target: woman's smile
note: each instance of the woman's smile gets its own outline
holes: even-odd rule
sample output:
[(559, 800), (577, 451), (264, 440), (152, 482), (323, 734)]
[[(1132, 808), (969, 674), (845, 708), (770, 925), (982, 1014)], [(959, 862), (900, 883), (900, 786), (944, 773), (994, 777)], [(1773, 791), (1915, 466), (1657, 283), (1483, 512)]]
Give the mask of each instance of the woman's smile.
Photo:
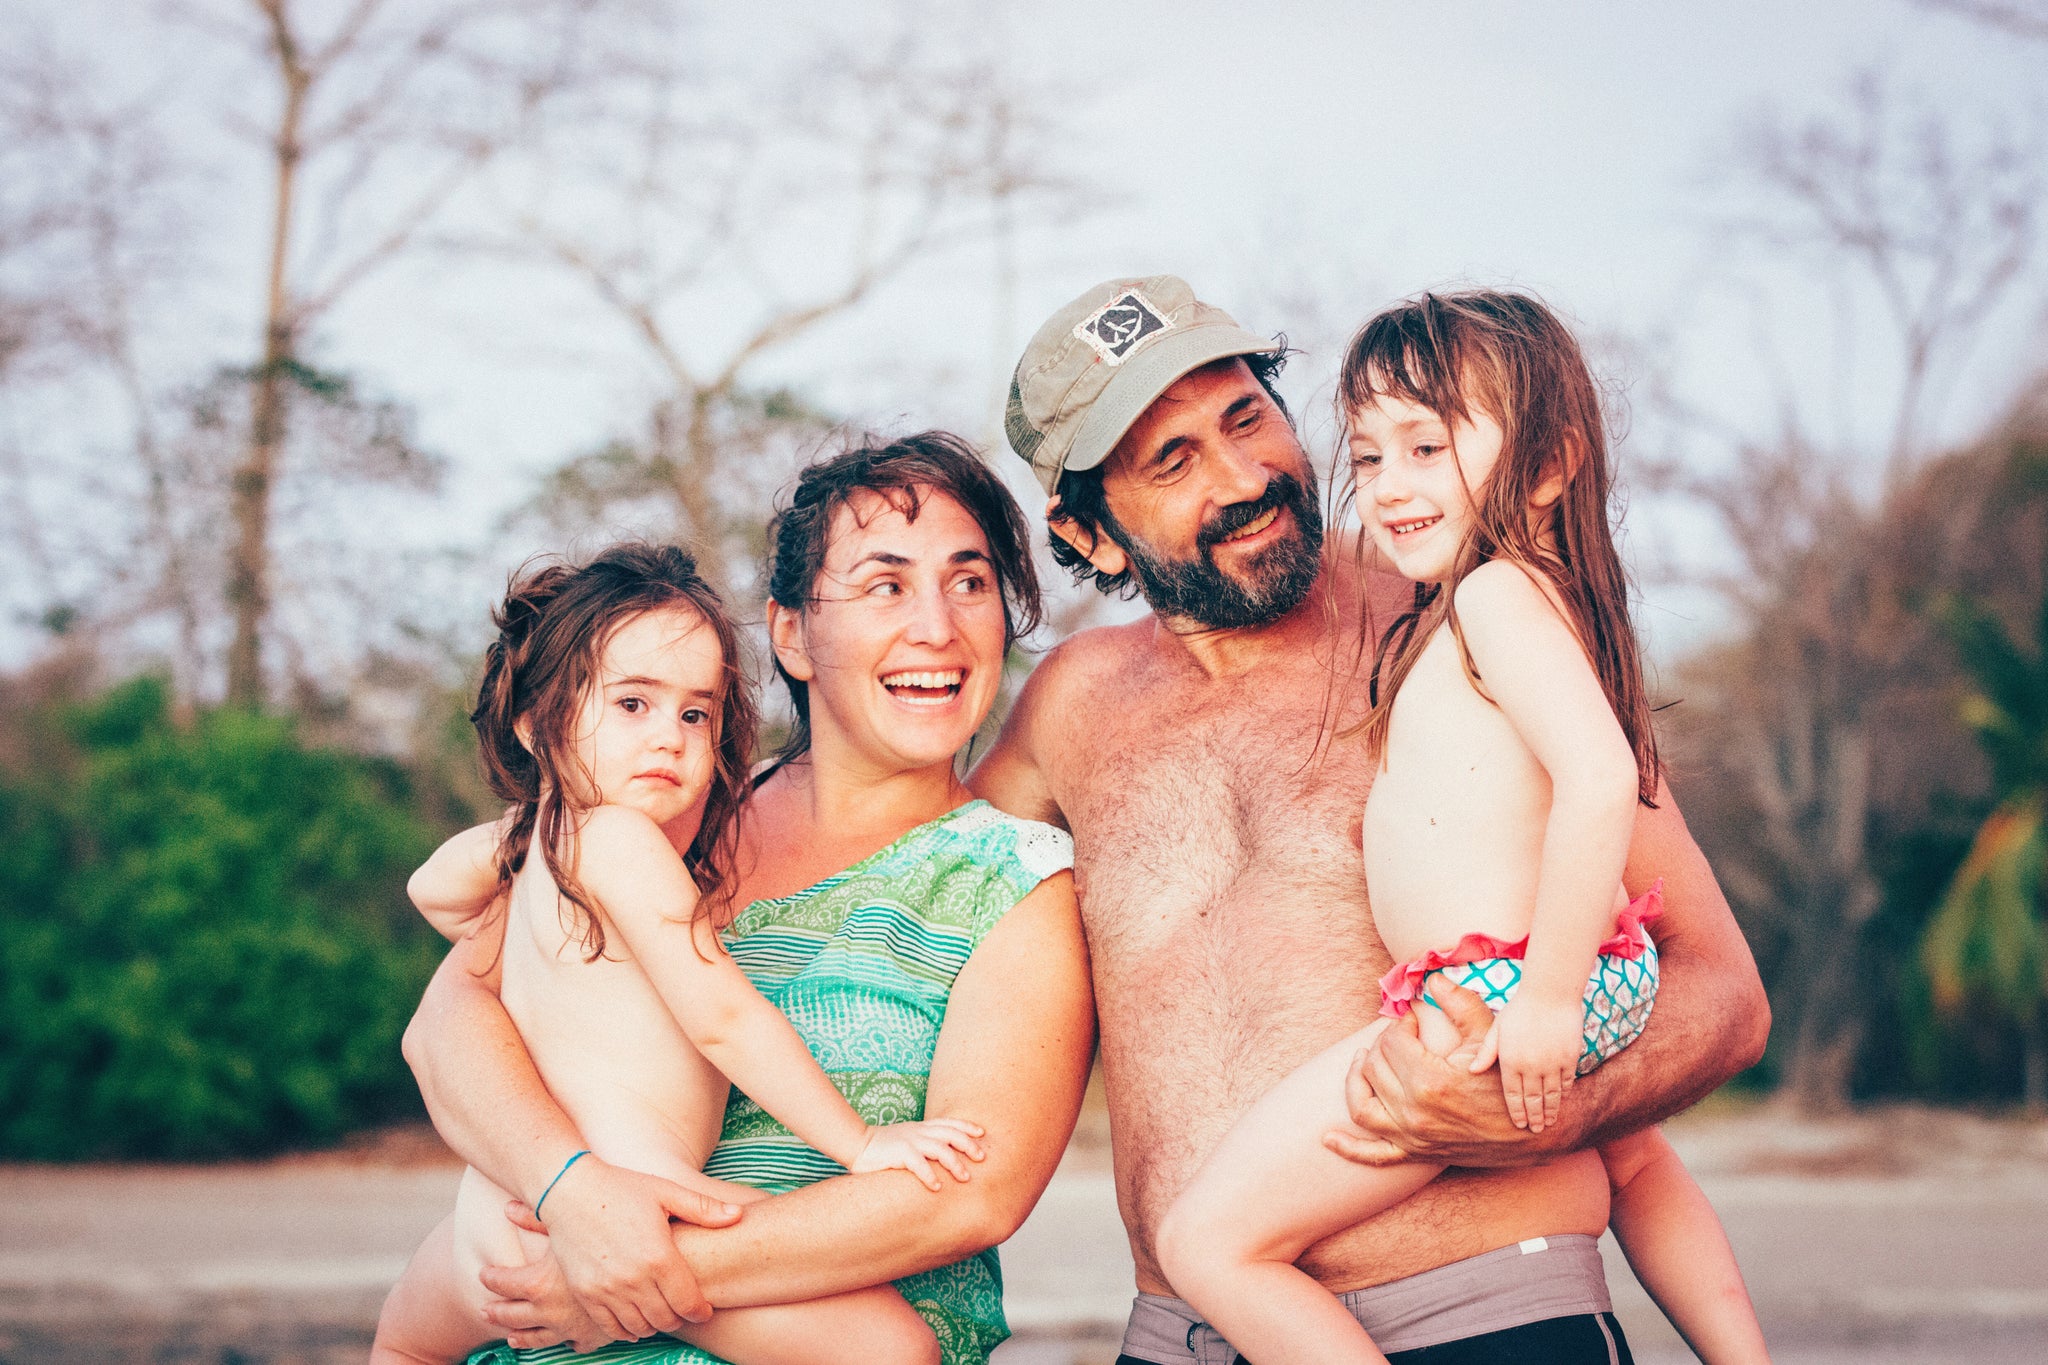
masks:
[(879, 682), (892, 698), (908, 705), (924, 708), (944, 706), (961, 696), (968, 669), (956, 668), (934, 670), (900, 670), (883, 675)]

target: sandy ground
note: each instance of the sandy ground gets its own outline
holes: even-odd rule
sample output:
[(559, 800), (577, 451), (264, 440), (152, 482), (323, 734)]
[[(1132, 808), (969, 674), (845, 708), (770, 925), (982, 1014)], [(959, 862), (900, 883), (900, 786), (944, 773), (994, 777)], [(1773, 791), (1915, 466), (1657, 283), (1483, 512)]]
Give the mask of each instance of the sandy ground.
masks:
[[(220, 1166), (0, 1167), (0, 1365), (144, 1362), (183, 1365), (312, 1365), (361, 1360), (378, 1302), (416, 1240), (448, 1207), (458, 1169), (427, 1133), (387, 1133), (343, 1152)], [(2048, 1362), (2048, 1123), (1886, 1108), (1828, 1122), (1794, 1121), (1770, 1111), (1719, 1111), (1689, 1116), (1668, 1129), (1730, 1227), (1778, 1361), (1822, 1365), (1854, 1361)], [(1039, 1209), (1004, 1251), (1009, 1311), (1018, 1338), (996, 1354), (999, 1365), (1107, 1365), (1133, 1286), (1098, 1119), (1086, 1124)], [(1617, 1308), (1643, 1362), (1691, 1359), (1613, 1254), (1609, 1260)]]

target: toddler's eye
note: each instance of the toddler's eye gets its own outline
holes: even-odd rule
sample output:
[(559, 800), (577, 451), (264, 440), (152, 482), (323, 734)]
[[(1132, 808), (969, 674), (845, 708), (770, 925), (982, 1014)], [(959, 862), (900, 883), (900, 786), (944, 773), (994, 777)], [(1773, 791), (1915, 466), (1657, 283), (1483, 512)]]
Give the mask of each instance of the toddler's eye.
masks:
[(1354, 450), (1350, 456), (1351, 463), (1354, 469), (1365, 470), (1375, 470), (1380, 466), (1382, 458), (1378, 452), (1366, 450)]
[(685, 709), (681, 716), (684, 724), (693, 726), (708, 723), (710, 717), (707, 709), (694, 707)]
[(634, 696), (619, 698), (618, 705), (629, 714), (638, 714), (645, 710), (646, 706), (644, 699)]

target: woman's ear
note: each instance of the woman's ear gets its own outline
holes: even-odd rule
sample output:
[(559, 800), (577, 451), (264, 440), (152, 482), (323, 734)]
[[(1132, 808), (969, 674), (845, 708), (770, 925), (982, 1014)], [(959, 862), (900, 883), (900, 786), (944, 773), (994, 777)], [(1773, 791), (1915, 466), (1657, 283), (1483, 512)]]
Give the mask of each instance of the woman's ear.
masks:
[(522, 748), (526, 750), (529, 754), (533, 754), (533, 726), (529, 715), (521, 715), (515, 719), (513, 727), (515, 736)]
[(1080, 554), (1101, 574), (1111, 578), (1129, 569), (1129, 559), (1122, 547), (1095, 528), (1086, 527), (1062, 510), (1060, 499), (1056, 496), (1048, 501), (1046, 512), (1048, 528)]
[(777, 659), (788, 676), (807, 683), (815, 677), (815, 668), (809, 656), (802, 614), (771, 599), (767, 604), (767, 621), (771, 644)]

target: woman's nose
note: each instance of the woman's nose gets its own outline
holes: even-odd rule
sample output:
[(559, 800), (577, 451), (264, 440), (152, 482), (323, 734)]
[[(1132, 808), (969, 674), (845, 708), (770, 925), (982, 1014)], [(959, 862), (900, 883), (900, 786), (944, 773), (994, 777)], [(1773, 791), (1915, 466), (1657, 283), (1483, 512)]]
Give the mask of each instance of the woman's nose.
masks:
[(910, 620), (907, 637), (911, 643), (938, 645), (950, 644), (956, 632), (952, 604), (942, 588), (935, 587), (914, 592), (909, 605)]

